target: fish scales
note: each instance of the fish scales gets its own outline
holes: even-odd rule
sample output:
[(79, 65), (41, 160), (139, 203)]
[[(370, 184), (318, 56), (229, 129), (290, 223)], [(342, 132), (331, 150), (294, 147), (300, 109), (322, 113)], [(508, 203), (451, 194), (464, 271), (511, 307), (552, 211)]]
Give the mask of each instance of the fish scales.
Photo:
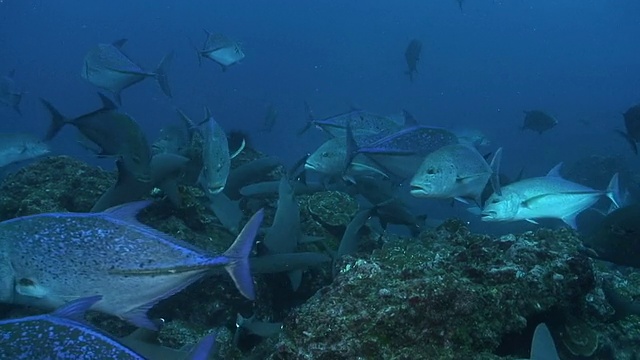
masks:
[(0, 263), (0, 301), (13, 302), (53, 309), (81, 297), (104, 294), (104, 298), (95, 305), (96, 310), (121, 317), (139, 326), (155, 328), (146, 317), (146, 311), (157, 302), (178, 292), (205, 275), (211, 268), (225, 267), (242, 293), (249, 298), (253, 298), (253, 287), (246, 258), (249, 253), (262, 217), (261, 212), (254, 216), (229, 249), (223, 255), (213, 256), (140, 223), (134, 219), (134, 214), (149, 202), (139, 202), (124, 205), (99, 213), (90, 214), (78, 213), (58, 213), (34, 215), (15, 219), (0, 223), (0, 238), (9, 240), (0, 245), (0, 256), (4, 256), (4, 262)]

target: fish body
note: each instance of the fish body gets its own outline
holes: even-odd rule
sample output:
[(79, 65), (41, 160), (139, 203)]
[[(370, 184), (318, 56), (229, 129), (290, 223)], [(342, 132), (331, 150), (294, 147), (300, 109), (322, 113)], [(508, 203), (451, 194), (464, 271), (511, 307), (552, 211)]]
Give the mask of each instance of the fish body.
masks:
[(412, 82), (414, 79), (414, 75), (418, 73), (417, 64), (420, 59), (421, 52), (422, 48), (422, 42), (416, 39), (413, 39), (406, 48), (405, 53), (405, 58), (408, 68), (406, 72)]
[(85, 311), (101, 299), (101, 296), (93, 296), (72, 301), (51, 314), (47, 314), (14, 319), (0, 320), (0, 359), (41, 359), (46, 358), (59, 359), (63, 358), (92, 359), (132, 359), (144, 360), (143, 357), (110, 336), (90, 326), (81, 320)]
[(121, 91), (150, 77), (155, 78), (163, 91), (168, 97), (172, 97), (166, 73), (167, 68), (172, 57), (171, 53), (164, 57), (157, 69), (153, 72), (146, 71), (143, 69), (122, 52), (122, 46), (126, 43), (126, 39), (122, 39), (111, 44), (100, 44), (88, 51), (85, 56), (81, 73), (82, 77), (95, 86), (113, 93), (117, 103), (121, 103), (120, 96)]
[(482, 221), (511, 221), (526, 220), (535, 223), (535, 219), (546, 218), (555, 218), (560, 219), (573, 228), (576, 228), (575, 218), (579, 213), (595, 204), (603, 196), (608, 196), (615, 205), (618, 197), (618, 174), (613, 176), (606, 191), (596, 190), (586, 186), (563, 179), (559, 173), (560, 164), (551, 170), (547, 176), (531, 178), (518, 181), (502, 187), (500, 195), (495, 193), (488, 198), (482, 213)]
[(346, 138), (342, 137), (337, 137), (328, 140), (312, 153), (307, 159), (304, 166), (306, 170), (314, 171), (327, 176), (339, 176), (347, 174), (357, 175), (358, 174), (379, 174), (388, 177), (381, 168), (364, 154), (356, 154), (346, 166), (347, 156), (347, 151)]
[(389, 117), (380, 115), (362, 110), (352, 110), (322, 119), (318, 119), (314, 118), (306, 104), (308, 116), (308, 121), (304, 128), (297, 133), (300, 135), (313, 126), (318, 127), (333, 137), (346, 137), (347, 125), (351, 126), (354, 133), (372, 136), (376, 136), (380, 138), (400, 130), (404, 125)]
[(150, 172), (149, 165), (151, 158), (151, 151), (146, 136), (136, 121), (128, 115), (118, 111), (116, 106), (110, 99), (99, 93), (102, 103), (102, 107), (94, 111), (72, 118), (65, 117), (48, 101), (40, 99), (51, 115), (51, 124), (44, 140), (50, 140), (67, 124), (73, 125), (88, 139), (100, 147), (99, 156), (117, 156), (122, 157), (124, 165), (141, 181), (150, 181)]
[(262, 129), (259, 130), (262, 132), (271, 132), (277, 120), (278, 116), (278, 112), (276, 109), (273, 104), (270, 104), (267, 109), (264, 120)]
[(13, 319), (0, 320), (0, 359), (72, 359), (99, 360), (103, 359), (158, 360), (175, 360), (179, 359), (190, 360), (207, 360), (214, 349), (215, 334), (211, 334), (203, 338), (189, 354), (182, 351), (143, 342), (129, 336), (121, 339), (117, 339), (89, 325), (84, 319), (85, 312), (97, 302), (101, 300), (103, 296), (97, 295), (72, 301), (59, 308), (53, 313)]
[(417, 236), (421, 230), (422, 225), (424, 224), (425, 216), (421, 216), (415, 215), (410, 206), (401, 198), (401, 194), (397, 185), (390, 180), (378, 177), (366, 176), (356, 177), (354, 186), (358, 193), (368, 200), (372, 204), (373, 208), (372, 215), (378, 217), (383, 228), (386, 229), (388, 224), (394, 224), (403, 225), (407, 227), (413, 236)]
[(477, 149), (484, 148), (491, 145), (491, 142), (482, 131), (476, 129), (464, 128), (453, 130), (453, 132), (458, 138), (458, 142), (470, 145), (476, 147)]
[(198, 59), (200, 63), (202, 58), (207, 58), (217, 63), (221, 66), (223, 71), (226, 71), (228, 67), (239, 62), (244, 59), (245, 55), (239, 43), (233, 41), (223, 34), (217, 33), (211, 33), (205, 30), (207, 37), (201, 50), (198, 50)]
[(478, 202), (485, 186), (493, 173), (491, 166), (473, 147), (463, 144), (453, 144), (442, 147), (426, 156), (410, 183), (411, 188), (410, 192), (414, 197), (473, 199)]
[(630, 107), (623, 115), (625, 127), (625, 132), (618, 131), (628, 142), (631, 146), (635, 154), (638, 154), (638, 150), (637, 143), (640, 142), (640, 104)]
[(540, 134), (551, 129), (557, 125), (558, 121), (553, 117), (542, 111), (536, 110), (531, 111), (524, 111), (525, 115), (524, 122), (522, 128), (523, 130), (527, 129), (538, 132)]
[(449, 130), (442, 128), (426, 126), (416, 126), (405, 128), (382, 138), (372, 143), (358, 149), (358, 152), (372, 154), (391, 154), (426, 155), (446, 145), (454, 144), (458, 142), (457, 136)]
[(637, 255), (640, 250), (640, 221), (640, 204), (634, 204), (614, 210), (606, 216), (597, 226), (593, 233), (584, 238), (584, 245), (593, 251), (588, 254), (592, 257), (614, 263), (618, 265), (640, 268), (640, 259)]
[(1, 168), (10, 164), (34, 158), (48, 154), (51, 150), (47, 144), (31, 134), (21, 133), (0, 133), (0, 168)]
[(15, 110), (18, 114), (22, 114), (19, 106), (22, 98), (23, 94), (22, 92), (17, 90), (14, 79), (14, 71), (12, 71), (6, 76), (0, 77), (0, 102), (10, 107)]
[(0, 238), (4, 239), (0, 247), (0, 301), (46, 308), (57, 308), (72, 300), (102, 294), (104, 298), (95, 305), (93, 309), (122, 318), (139, 327), (155, 329), (156, 325), (147, 318), (146, 313), (154, 304), (180, 291), (190, 284), (203, 277), (213, 268), (224, 267), (231, 276), (240, 292), (251, 300), (255, 295), (247, 258), (251, 249), (262, 218), (262, 211), (257, 212), (225, 253), (217, 256), (210, 255), (199, 249), (139, 223), (135, 218), (136, 214), (150, 203), (144, 201), (119, 206), (100, 213), (49, 213), (17, 218), (0, 223)]
[(214, 118), (209, 116), (208, 121), (203, 126), (202, 163), (203, 161), (202, 169), (198, 181), (201, 187), (211, 195), (215, 195), (224, 189), (230, 170), (230, 165), (231, 157), (229, 151), (229, 146), (226, 134), (222, 128)]

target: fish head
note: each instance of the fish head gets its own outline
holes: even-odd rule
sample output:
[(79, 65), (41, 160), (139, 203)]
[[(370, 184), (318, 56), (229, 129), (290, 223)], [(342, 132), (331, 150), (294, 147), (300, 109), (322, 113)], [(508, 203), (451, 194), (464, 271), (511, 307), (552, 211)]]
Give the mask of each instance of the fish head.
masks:
[(126, 153), (121, 156), (124, 166), (138, 181), (143, 182), (150, 182), (152, 179), (150, 165), (150, 158), (145, 157), (135, 153)]
[(49, 145), (42, 141), (34, 141), (32, 142), (26, 141), (23, 148), (22, 153), (26, 156), (31, 157), (29, 158), (42, 156), (47, 154), (51, 152)]
[(305, 163), (305, 169), (310, 170), (327, 175), (336, 175), (341, 173), (344, 166), (346, 155), (346, 142), (344, 138), (336, 138), (329, 140), (323, 144), (309, 156)]
[(203, 167), (202, 172), (200, 178), (200, 182), (209, 195), (215, 195), (220, 193), (225, 187), (228, 173), (224, 176), (224, 171), (225, 165), (221, 162), (214, 164), (210, 164)]
[(456, 172), (455, 165), (449, 162), (431, 161), (424, 161), (416, 173), (410, 183), (410, 194), (416, 197), (441, 197), (449, 192), (455, 186), (456, 180)]
[(502, 195), (495, 193), (490, 196), (485, 203), (484, 208), (481, 213), (481, 220), (490, 222), (501, 221), (509, 221), (516, 220), (521, 204), (521, 202), (514, 193), (505, 192), (503, 188)]

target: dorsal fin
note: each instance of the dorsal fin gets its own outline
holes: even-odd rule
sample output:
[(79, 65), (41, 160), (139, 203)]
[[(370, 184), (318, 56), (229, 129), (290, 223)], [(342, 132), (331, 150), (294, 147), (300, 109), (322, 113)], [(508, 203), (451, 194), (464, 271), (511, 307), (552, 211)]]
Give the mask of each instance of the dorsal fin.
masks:
[(117, 106), (113, 101), (103, 94), (102, 93), (98, 93), (102, 103), (102, 109), (105, 110), (112, 110), (117, 108)]
[(128, 40), (129, 39), (123, 38), (118, 40), (117, 40), (112, 43), (113, 46), (119, 49), (123, 47)]
[(549, 171), (546, 176), (549, 177), (563, 177), (560, 175), (560, 171), (562, 167), (563, 164), (564, 163), (560, 162)]

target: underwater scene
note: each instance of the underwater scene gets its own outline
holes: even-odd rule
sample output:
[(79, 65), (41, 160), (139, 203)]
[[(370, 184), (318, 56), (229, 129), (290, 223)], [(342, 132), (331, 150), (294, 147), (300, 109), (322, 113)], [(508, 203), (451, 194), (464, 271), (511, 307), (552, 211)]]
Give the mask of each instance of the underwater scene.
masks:
[(0, 355), (0, 359), (297, 360), (529, 360), (640, 359), (640, 16), (640, 2), (633, 0), (524, 0), (340, 1), (0, 0)]

